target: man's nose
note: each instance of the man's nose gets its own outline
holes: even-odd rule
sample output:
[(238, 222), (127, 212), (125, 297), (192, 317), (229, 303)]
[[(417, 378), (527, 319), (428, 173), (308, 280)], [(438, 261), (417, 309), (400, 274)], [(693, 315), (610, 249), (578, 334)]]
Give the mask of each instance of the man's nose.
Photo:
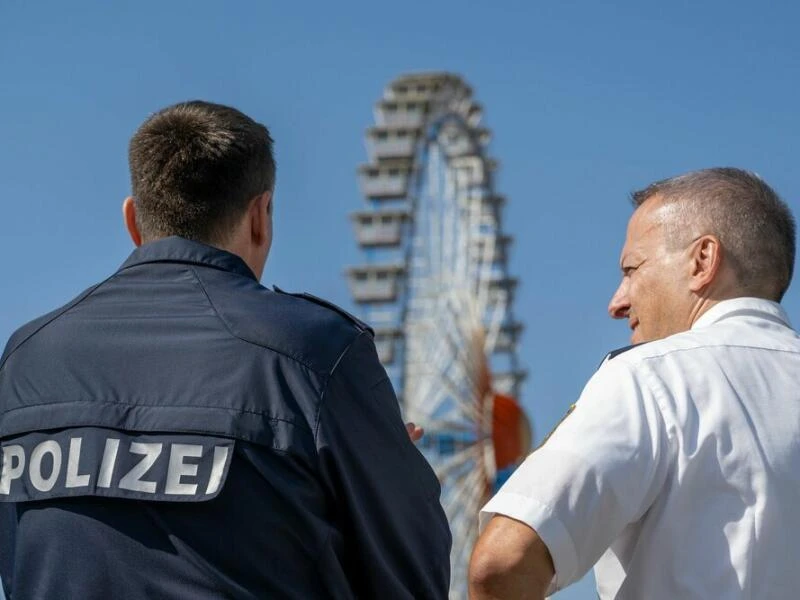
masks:
[(608, 312), (610, 317), (616, 319), (622, 319), (627, 318), (630, 305), (630, 303), (627, 297), (627, 289), (624, 280), (613, 295), (608, 307)]

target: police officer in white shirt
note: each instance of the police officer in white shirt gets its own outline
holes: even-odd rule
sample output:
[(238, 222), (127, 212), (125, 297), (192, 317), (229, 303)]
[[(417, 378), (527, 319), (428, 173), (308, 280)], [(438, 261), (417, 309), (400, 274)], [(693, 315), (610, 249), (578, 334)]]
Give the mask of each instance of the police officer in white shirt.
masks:
[(606, 361), (587, 384), (570, 415), (524, 463), (481, 512), (482, 533), (472, 557), (470, 575), (471, 598), (541, 598), (578, 580), (594, 565), (599, 597), (603, 599), (783, 599), (800, 597), (800, 340), (779, 303), (791, 280), (795, 251), (795, 226), (790, 210), (767, 184), (751, 173), (729, 167), (695, 172), (655, 183), (632, 196), (635, 207), (621, 257), (622, 281), (608, 308), (612, 318), (627, 319), (637, 346)]

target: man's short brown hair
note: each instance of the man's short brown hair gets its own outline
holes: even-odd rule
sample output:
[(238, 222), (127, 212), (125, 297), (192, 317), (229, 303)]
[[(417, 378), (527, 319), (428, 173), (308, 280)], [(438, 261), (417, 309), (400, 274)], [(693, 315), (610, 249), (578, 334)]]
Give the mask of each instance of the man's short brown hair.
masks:
[(274, 188), (276, 168), (272, 150), (273, 142), (267, 128), (234, 108), (202, 101), (188, 101), (170, 106), (149, 117), (134, 134), (129, 144), (129, 162), (133, 195), (137, 210), (137, 224), (145, 241), (173, 235), (212, 244), (225, 242), (253, 198)]

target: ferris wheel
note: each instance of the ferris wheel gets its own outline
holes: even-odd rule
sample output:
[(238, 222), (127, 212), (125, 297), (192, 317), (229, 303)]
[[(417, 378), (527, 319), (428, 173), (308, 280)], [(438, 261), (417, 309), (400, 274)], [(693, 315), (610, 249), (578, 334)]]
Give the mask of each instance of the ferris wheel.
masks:
[(530, 449), (531, 429), (517, 402), (526, 373), (520, 366), (517, 347), (523, 328), (512, 313), (517, 280), (508, 274), (508, 256), (512, 238), (502, 230), (502, 212), (506, 200), (495, 192), (492, 178), (498, 164), (486, 153), (491, 133), (480, 125), (483, 110), (473, 99), (471, 89), (460, 77), (446, 72), (403, 75), (388, 85), (375, 108), (375, 125), (366, 131), (369, 163), (358, 168), (366, 208), (352, 215), (357, 241), (363, 253), (363, 263), (347, 270), (351, 293), (365, 320), (374, 327), (377, 351), (395, 387), (405, 419), (423, 426), (427, 432), (419, 446), (442, 482), (442, 501), (453, 532), (451, 598), (466, 598), (467, 565), (477, 534), (478, 512), (505, 470), (515, 465)]

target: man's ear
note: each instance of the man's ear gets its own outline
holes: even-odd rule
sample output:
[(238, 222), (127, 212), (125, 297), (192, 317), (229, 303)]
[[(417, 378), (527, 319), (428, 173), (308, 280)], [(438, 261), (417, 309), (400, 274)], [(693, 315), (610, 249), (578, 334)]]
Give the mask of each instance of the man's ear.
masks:
[(706, 234), (694, 241), (690, 250), (690, 291), (699, 292), (717, 279), (722, 265), (723, 249), (719, 240), (715, 235)]
[(128, 196), (123, 202), (122, 208), (124, 223), (132, 241), (137, 248), (142, 245), (142, 237), (136, 221), (136, 206), (133, 197)]
[(248, 212), (251, 226), (251, 239), (255, 245), (261, 246), (268, 242), (271, 231), (269, 226), (272, 215), (272, 192), (267, 191), (252, 200), (250, 208)]

